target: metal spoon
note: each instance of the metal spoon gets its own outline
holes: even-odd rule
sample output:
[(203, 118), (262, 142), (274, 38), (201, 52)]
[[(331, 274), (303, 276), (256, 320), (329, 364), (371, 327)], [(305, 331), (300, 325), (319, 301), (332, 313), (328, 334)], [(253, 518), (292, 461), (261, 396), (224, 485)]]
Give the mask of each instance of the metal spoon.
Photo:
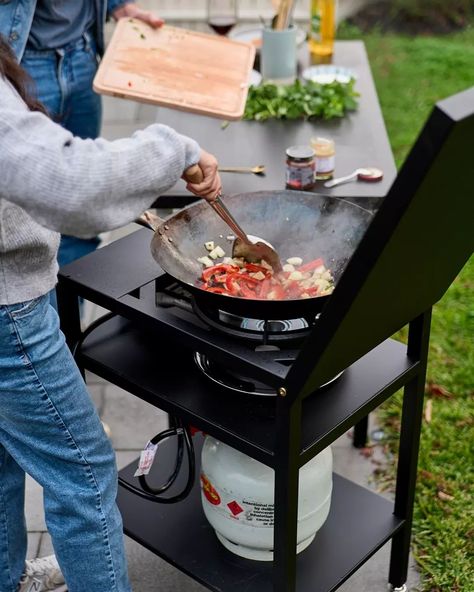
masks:
[(214, 200), (209, 202), (211, 206), (226, 224), (232, 229), (236, 236), (233, 244), (232, 253), (232, 257), (241, 257), (250, 262), (259, 262), (263, 259), (272, 267), (275, 273), (282, 272), (282, 266), (278, 254), (268, 242), (258, 237), (253, 237), (257, 242), (252, 241), (231, 214), (218, 195)]
[(359, 168), (349, 175), (330, 180), (324, 183), (324, 187), (330, 188), (343, 183), (349, 182), (357, 178), (359, 180), (370, 182), (377, 181), (381, 180), (383, 176), (383, 171), (377, 168), (371, 167), (364, 168)]
[(251, 173), (257, 175), (264, 175), (265, 171), (265, 165), (259, 165), (251, 167), (219, 167), (219, 172), (224, 172), (245, 173)]
[[(278, 255), (271, 245), (262, 239), (255, 237), (256, 242), (253, 242), (247, 235), (234, 218), (222, 201), (220, 193), (211, 201), (207, 202), (221, 218), (233, 231), (236, 235), (233, 245), (232, 254), (233, 257), (242, 257), (249, 262), (259, 262), (263, 259), (272, 267), (275, 273), (280, 273), (283, 269)], [(198, 165), (193, 165), (184, 174), (185, 179), (194, 183), (198, 183), (202, 181), (203, 175), (202, 171)]]

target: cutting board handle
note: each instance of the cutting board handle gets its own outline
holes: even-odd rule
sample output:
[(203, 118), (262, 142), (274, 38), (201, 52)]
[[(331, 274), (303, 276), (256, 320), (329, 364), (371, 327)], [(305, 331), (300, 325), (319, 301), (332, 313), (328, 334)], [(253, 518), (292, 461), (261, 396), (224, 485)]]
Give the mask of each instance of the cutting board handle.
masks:
[(204, 177), (203, 173), (199, 165), (195, 164), (190, 167), (184, 172), (183, 177), (188, 183), (198, 184), (202, 182)]

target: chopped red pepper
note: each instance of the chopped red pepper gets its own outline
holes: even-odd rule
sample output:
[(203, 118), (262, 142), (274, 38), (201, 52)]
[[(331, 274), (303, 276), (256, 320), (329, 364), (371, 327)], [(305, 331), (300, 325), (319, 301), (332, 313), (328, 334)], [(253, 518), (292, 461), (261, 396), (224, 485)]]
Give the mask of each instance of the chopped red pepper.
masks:
[(205, 287), (204, 289), (209, 292), (221, 294), (228, 294), (227, 290), (223, 288), (215, 286)]
[(300, 298), (302, 293), (305, 291), (297, 281), (294, 281), (290, 282), (286, 289), (286, 297), (290, 299), (295, 299)]
[(298, 267), (298, 271), (302, 272), (302, 273), (310, 271), (312, 271), (317, 268), (325, 264), (322, 258), (318, 258), (316, 259), (311, 261)]
[(238, 295), (239, 293), (239, 287), (237, 283), (236, 284), (235, 279), (238, 274), (236, 273), (229, 273), (226, 278), (225, 285), (226, 288), (231, 295)]
[(258, 297), (262, 299), (266, 299), (268, 293), (271, 289), (272, 285), (271, 280), (267, 278), (261, 282), (257, 292)]
[[(303, 294), (307, 297), (316, 297), (319, 292), (319, 287), (314, 285), (304, 288), (301, 280), (287, 281), (291, 273), (285, 272), (275, 275), (268, 269), (262, 265), (251, 263), (245, 263), (243, 269), (236, 265), (219, 263), (203, 270), (200, 280), (202, 289), (214, 293), (253, 299), (273, 300), (300, 299)], [(317, 258), (297, 268), (303, 273), (312, 271), (324, 265), (322, 258)], [(262, 273), (259, 280), (250, 274)]]
[(211, 277), (218, 274), (225, 273), (235, 272), (239, 271), (239, 267), (231, 265), (225, 264), (218, 264), (211, 267), (204, 269), (202, 273), (202, 279), (207, 282)]
[(257, 296), (256, 291), (247, 286), (246, 284), (242, 282), (239, 286), (242, 296), (246, 298), (257, 298)]
[(252, 263), (245, 263), (244, 268), (248, 271), (252, 273), (262, 272), (266, 275), (270, 275), (270, 270), (268, 269), (263, 266)]
[[(267, 295), (267, 300), (268, 299), (275, 300), (281, 300), (285, 299), (285, 292), (283, 288), (280, 284), (275, 284), (271, 286), (270, 290)], [(269, 294), (272, 298), (268, 298)]]

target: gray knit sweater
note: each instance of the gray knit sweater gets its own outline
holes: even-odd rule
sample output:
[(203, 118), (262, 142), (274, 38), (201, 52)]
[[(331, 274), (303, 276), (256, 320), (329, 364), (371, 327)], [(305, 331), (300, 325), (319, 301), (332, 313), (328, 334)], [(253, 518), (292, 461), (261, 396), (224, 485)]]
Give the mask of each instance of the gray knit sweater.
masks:
[(187, 168), (199, 160), (200, 148), (196, 142), (166, 126), (154, 124), (128, 138), (110, 142), (104, 139), (84, 140), (75, 137), (42, 114), (30, 112), (10, 84), (0, 76), (0, 304), (15, 304), (43, 295), (53, 288), (56, 282), (57, 268), (56, 257), (60, 233), (86, 238), (125, 225), (133, 220), (151, 205), (158, 195), (173, 186)]

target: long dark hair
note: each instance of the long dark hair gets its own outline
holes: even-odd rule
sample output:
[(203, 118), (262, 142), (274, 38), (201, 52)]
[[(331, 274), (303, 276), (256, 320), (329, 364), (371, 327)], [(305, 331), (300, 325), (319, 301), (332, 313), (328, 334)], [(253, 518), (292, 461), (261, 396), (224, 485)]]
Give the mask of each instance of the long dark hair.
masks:
[(11, 48), (4, 38), (0, 34), (0, 75), (8, 80), (13, 86), (31, 111), (38, 111), (47, 114), (46, 110), (42, 104), (35, 98), (34, 91), (34, 83), (26, 71), (19, 65)]

